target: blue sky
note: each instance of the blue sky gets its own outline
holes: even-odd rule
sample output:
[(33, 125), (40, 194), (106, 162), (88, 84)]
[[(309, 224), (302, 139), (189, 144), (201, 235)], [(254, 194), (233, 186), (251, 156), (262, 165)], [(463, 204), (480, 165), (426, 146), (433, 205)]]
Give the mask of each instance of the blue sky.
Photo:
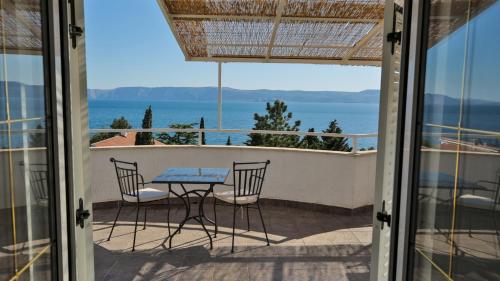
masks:
[[(426, 77), (426, 93), (441, 94), (460, 99), (463, 85), (465, 98), (500, 102), (500, 95), (498, 73), (498, 68), (500, 64), (500, 53), (498, 49), (500, 45), (500, 36), (498, 36), (498, 29), (500, 25), (500, 0), (470, 21), (468, 26), (464, 25), (434, 46), (428, 51)], [(466, 70), (464, 73), (464, 63), (466, 63)]]
[[(86, 39), (87, 57), (88, 87), (104, 89), (127, 86), (217, 86), (217, 65), (213, 63), (186, 62), (155, 0), (85, 0)], [(244, 89), (289, 89), (314, 90), (357, 91), (380, 88), (380, 67), (320, 65), (286, 64), (229, 63), (223, 65), (223, 86)]]

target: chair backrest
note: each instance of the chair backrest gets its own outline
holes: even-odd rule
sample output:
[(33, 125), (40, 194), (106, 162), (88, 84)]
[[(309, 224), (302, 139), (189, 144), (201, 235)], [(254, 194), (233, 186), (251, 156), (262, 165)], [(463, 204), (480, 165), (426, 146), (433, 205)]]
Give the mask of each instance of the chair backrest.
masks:
[(500, 204), (500, 170), (498, 170), (496, 174), (496, 188), (494, 197), (495, 203), (495, 208), (499, 207), (496, 205)]
[[(29, 183), (35, 199), (38, 201), (49, 200), (48, 187), (48, 169), (47, 164), (28, 164), (29, 179)], [(21, 165), (25, 165), (22, 162)]]
[(138, 172), (138, 167), (137, 162), (128, 162), (116, 160), (115, 158), (110, 158), (110, 161), (114, 164), (118, 183), (121, 195), (123, 200), (123, 195), (135, 196), (138, 197), (139, 193), (139, 182), (140, 184), (139, 178), (140, 176)]
[(264, 162), (233, 162), (233, 172), (234, 194), (235, 197), (252, 196), (260, 196), (266, 172), (267, 167), (271, 162), (268, 160)]

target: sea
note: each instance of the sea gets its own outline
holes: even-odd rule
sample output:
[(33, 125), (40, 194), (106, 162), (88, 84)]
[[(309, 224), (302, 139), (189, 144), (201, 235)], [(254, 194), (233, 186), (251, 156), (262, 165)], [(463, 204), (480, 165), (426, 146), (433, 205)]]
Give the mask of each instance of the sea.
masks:
[[(198, 127), (202, 116), (205, 121), (205, 128), (217, 128), (217, 102), (195, 101), (123, 101), (89, 100), (89, 128), (94, 129), (109, 128), (114, 118), (124, 117), (132, 124), (133, 128), (141, 128), (142, 119), (146, 108), (151, 105), (153, 113), (153, 128), (165, 128), (176, 123), (188, 123)], [(324, 130), (332, 120), (336, 120), (345, 134), (358, 134), (377, 133), (379, 104), (370, 103), (309, 103), (287, 102), (288, 111), (292, 113), (292, 125), (294, 120), (301, 120), (300, 131), (306, 131), (310, 128), (314, 128), (317, 133)], [(222, 105), (222, 129), (252, 129), (254, 124), (254, 113), (266, 114), (266, 102), (226, 101)], [(229, 135), (233, 145), (242, 145), (249, 138), (244, 134), (206, 133), (207, 144), (225, 144)], [(376, 147), (377, 141), (376, 137), (360, 138), (358, 142), (359, 148)]]

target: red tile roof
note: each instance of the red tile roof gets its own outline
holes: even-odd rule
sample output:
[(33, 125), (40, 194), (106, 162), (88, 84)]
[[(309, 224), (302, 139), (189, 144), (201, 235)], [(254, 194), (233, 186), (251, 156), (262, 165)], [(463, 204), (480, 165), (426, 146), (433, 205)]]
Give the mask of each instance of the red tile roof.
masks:
[[(134, 146), (135, 144), (136, 132), (131, 132), (123, 134), (117, 135), (107, 139), (99, 141), (90, 145), (93, 147), (100, 147), (121, 146)], [(154, 145), (165, 145), (165, 144), (156, 140), (154, 140)]]

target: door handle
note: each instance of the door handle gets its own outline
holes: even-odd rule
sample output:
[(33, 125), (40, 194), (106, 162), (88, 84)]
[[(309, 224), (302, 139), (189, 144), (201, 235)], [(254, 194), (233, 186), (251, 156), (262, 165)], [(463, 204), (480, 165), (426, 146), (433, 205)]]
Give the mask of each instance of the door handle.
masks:
[(387, 212), (385, 209), (385, 199), (382, 203), (382, 211), (377, 212), (376, 217), (377, 220), (381, 222), (381, 229), (385, 228), (384, 227), (384, 223), (386, 223), (389, 228), (391, 224), (391, 215), (387, 213)]
[(85, 210), (83, 206), (83, 200), (81, 197), (79, 200), (79, 207), (76, 211), (76, 224), (80, 226), (82, 228), (84, 228), (84, 222), (90, 217), (90, 213), (89, 210)]

